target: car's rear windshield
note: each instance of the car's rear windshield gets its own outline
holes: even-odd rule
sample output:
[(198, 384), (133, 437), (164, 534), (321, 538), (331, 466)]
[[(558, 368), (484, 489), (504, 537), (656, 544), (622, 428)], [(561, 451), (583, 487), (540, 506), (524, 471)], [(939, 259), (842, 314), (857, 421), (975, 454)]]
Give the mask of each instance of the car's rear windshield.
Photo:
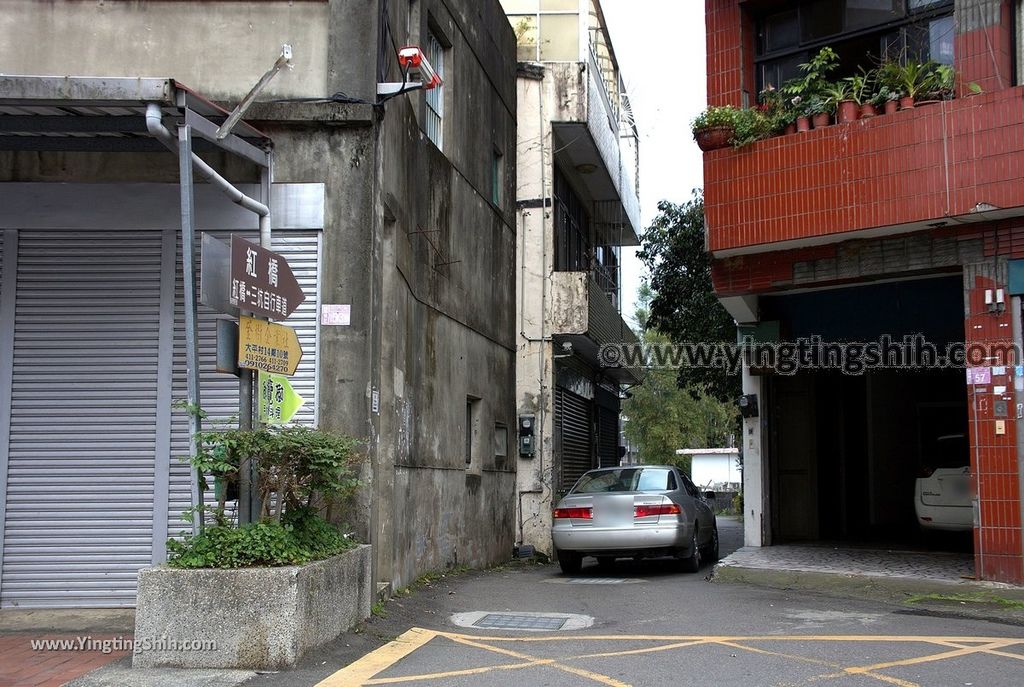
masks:
[(622, 468), (589, 473), (584, 475), (571, 491), (575, 494), (588, 493), (628, 492), (639, 491), (667, 491), (675, 488), (675, 482), (670, 470), (662, 468)]

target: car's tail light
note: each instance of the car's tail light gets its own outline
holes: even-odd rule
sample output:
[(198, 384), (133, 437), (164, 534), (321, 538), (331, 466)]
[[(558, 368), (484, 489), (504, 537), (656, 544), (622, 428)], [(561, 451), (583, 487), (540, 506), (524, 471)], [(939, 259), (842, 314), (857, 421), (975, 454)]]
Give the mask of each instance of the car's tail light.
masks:
[(635, 506), (634, 511), (634, 517), (639, 518), (652, 516), (669, 515), (676, 515), (681, 513), (680, 507), (674, 503), (662, 504), (640, 505)]
[(929, 467), (925, 467), (920, 470), (919, 475), (920, 478), (928, 478), (932, 476), (935, 471), (935, 468)]
[(558, 508), (553, 511), (553, 519), (592, 519), (593, 515), (593, 511), (591, 507), (575, 507), (573, 508)]

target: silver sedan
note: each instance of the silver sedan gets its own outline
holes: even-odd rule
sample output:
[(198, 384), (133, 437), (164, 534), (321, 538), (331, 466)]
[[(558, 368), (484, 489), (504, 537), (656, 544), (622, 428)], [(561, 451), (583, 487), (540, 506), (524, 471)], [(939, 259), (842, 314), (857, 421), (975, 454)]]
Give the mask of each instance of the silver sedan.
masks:
[(699, 569), (703, 560), (717, 560), (719, 547), (716, 518), (706, 499), (714, 497), (713, 492), (701, 493), (688, 477), (673, 466), (637, 466), (596, 469), (585, 473), (553, 511), (553, 542), (562, 571), (567, 574), (579, 573), (583, 556), (596, 556), (600, 565), (610, 565), (616, 558), (670, 556), (678, 560), (685, 571), (693, 572)]

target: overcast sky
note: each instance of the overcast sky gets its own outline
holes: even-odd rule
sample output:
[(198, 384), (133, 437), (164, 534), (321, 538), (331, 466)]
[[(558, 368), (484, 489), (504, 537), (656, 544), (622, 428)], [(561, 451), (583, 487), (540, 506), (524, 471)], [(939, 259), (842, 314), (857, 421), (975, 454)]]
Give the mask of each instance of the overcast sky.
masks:
[[(682, 202), (690, 198), (692, 189), (702, 187), (702, 158), (689, 130), (690, 121), (706, 106), (704, 3), (697, 0), (601, 0), (616, 56), (631, 99), (640, 134), (640, 176), (642, 228), (646, 228), (657, 214), (657, 203), (662, 200)], [(642, 274), (642, 264), (635, 256), (636, 248), (623, 248), (623, 272), (622, 313), (628, 320), (633, 317), (636, 295)]]

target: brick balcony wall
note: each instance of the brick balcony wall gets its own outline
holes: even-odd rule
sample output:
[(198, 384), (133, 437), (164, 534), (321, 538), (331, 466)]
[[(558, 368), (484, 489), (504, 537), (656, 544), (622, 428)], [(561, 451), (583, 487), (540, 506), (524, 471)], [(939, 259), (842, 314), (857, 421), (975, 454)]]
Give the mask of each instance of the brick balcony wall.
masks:
[(807, 132), (775, 137), (738, 149), (729, 148), (704, 154), (705, 200), (711, 252), (831, 235), (860, 230), (934, 220), (967, 214), (981, 202), (1001, 208), (1024, 206), (1024, 88), (1015, 87)]

